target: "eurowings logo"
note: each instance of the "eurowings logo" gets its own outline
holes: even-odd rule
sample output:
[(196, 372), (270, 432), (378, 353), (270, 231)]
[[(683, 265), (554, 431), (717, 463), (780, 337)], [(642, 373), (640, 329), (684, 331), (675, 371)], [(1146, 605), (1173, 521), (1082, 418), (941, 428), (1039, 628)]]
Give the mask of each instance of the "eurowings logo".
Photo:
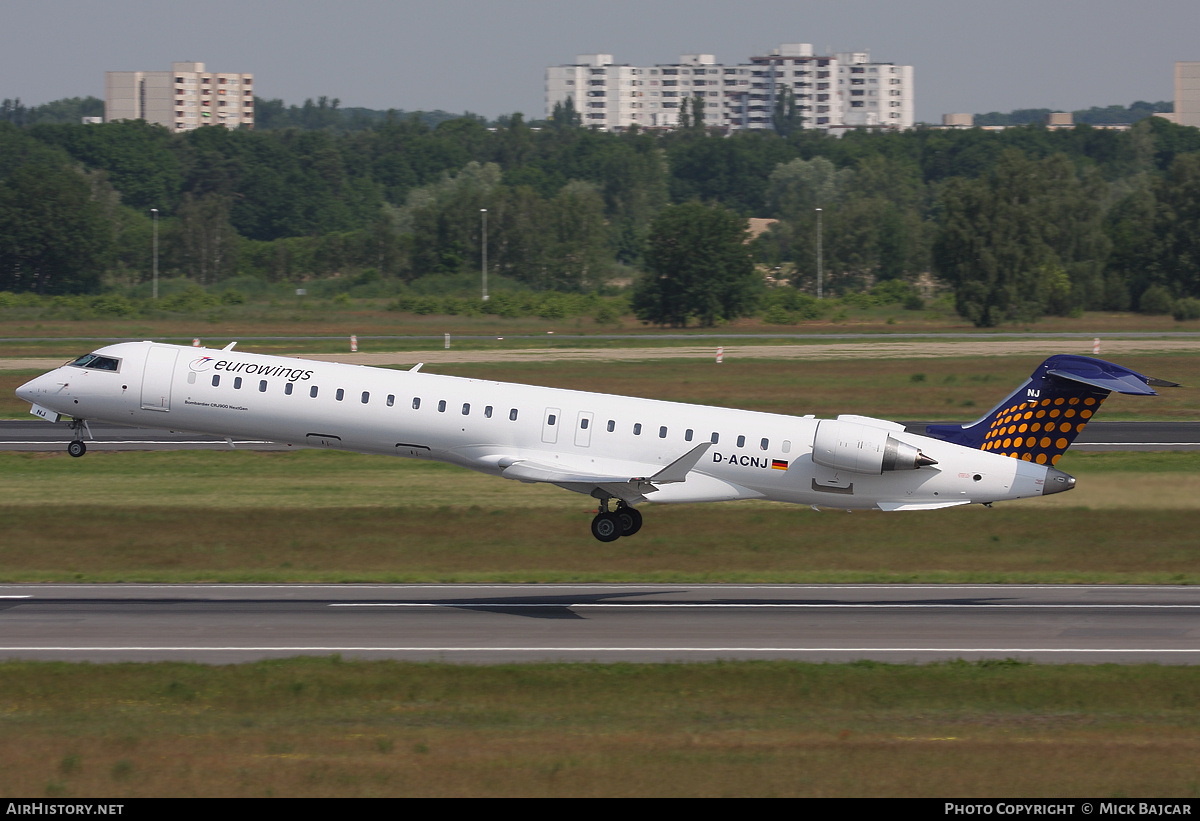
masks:
[(282, 376), (290, 381), (307, 380), (312, 377), (313, 371), (296, 369), (281, 365), (249, 362), (235, 362), (228, 360), (217, 360), (209, 355), (194, 360), (188, 365), (193, 372), (200, 372), (211, 370), (250, 375), (273, 376)]

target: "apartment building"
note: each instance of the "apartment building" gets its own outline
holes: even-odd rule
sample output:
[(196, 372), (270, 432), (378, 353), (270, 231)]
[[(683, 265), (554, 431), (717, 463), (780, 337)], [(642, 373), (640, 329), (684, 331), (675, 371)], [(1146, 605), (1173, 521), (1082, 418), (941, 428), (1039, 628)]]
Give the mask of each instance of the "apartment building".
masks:
[(210, 125), (219, 125), (229, 128), (254, 128), (253, 74), (244, 73), (215, 73), (206, 71), (205, 64), (200, 62), (174, 62), (171, 71), (133, 72), (106, 72), (105, 121), (141, 119), (164, 126), (176, 133)]
[(1190, 61), (1175, 62), (1174, 83), (1174, 111), (1169, 113), (1161, 113), (1154, 115), (1164, 118), (1181, 125), (1200, 127), (1200, 62)]
[(836, 54), (839, 102), (842, 108), (842, 125), (846, 127), (877, 126), (907, 129), (914, 124), (913, 66), (872, 63), (868, 51)]
[(851, 127), (910, 128), (913, 124), (913, 67), (871, 62), (867, 51), (816, 56), (810, 44), (784, 44), (767, 55), (751, 57), (746, 64), (720, 65), (712, 54), (683, 54), (677, 62), (645, 66), (616, 65), (609, 54), (578, 55), (575, 63), (546, 69), (546, 117), (570, 96), (584, 124), (611, 130), (637, 126), (653, 128), (677, 126), (683, 104), (700, 98), (706, 126), (731, 130), (772, 129), (775, 104), (789, 94), (804, 128), (833, 129)]
[(546, 73), (547, 117), (551, 116), (555, 103), (563, 103), (570, 97), (583, 124), (609, 130), (626, 127), (636, 120), (636, 69), (627, 65), (615, 65), (611, 54), (586, 54), (577, 56), (575, 64), (548, 68)]

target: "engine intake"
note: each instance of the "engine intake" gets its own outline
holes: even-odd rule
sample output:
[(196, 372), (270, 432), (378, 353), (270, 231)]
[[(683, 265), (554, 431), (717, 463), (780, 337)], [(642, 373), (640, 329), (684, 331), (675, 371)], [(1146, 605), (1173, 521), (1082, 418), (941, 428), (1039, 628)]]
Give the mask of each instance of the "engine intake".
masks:
[(888, 471), (909, 470), (936, 464), (936, 460), (926, 456), (917, 448), (893, 438), (888, 431), (867, 425), (840, 420), (821, 420), (818, 425), (813, 442), (812, 458), (815, 463), (831, 469), (878, 475)]

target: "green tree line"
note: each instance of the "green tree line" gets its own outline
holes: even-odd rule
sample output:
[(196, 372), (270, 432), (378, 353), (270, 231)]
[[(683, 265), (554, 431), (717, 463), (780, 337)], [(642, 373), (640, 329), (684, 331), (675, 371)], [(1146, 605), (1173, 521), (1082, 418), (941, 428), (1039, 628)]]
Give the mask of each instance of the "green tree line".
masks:
[[(819, 214), (824, 292), (853, 293), (883, 281), (911, 281), (928, 274), (952, 288), (960, 313), (982, 326), (1096, 309), (1170, 311), (1180, 300), (1200, 298), (1200, 131), (1150, 116), (1126, 131), (1025, 126), (1000, 131), (919, 129), (897, 133), (854, 131), (838, 137), (796, 127), (785, 100), (777, 112), (777, 130), (724, 134), (691, 116), (675, 131), (606, 133), (583, 128), (571, 105), (537, 126), (515, 113), (490, 124), (472, 115), (437, 120), (379, 112), (347, 114), (334, 99), (297, 106), (269, 105), (259, 112), (264, 126), (252, 131), (205, 128), (178, 135), (140, 121), (104, 124), (0, 122), (0, 290), (52, 293), (93, 293), (109, 282), (139, 282), (149, 277), (153, 208), (159, 213), (160, 269), (208, 285), (236, 275), (283, 281), (371, 271), (373, 276), (404, 281), (479, 271), (486, 209), (488, 266), (499, 275), (534, 290), (589, 291), (644, 271), (635, 304), (652, 306), (645, 284), (669, 281), (662, 244), (684, 231), (683, 205), (709, 210), (686, 213), (732, 243), (746, 244), (743, 231), (718, 229), (719, 215), (772, 218), (773, 227), (747, 246), (752, 264), (779, 271), (800, 292), (815, 293)], [(646, 318), (665, 323), (720, 321), (753, 310), (762, 288), (726, 287), (741, 258), (689, 232), (695, 253), (712, 255), (712, 281), (682, 291), (711, 293), (680, 313), (641, 309)]]

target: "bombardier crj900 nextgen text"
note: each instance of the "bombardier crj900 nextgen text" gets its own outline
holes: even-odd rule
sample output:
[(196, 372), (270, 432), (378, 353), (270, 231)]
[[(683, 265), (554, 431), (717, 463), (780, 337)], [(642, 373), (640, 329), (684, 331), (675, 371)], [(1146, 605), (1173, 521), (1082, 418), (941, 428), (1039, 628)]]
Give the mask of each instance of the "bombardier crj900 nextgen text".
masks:
[(850, 509), (923, 510), (1044, 495), (1071, 489), (1076, 480), (1053, 466), (1110, 393), (1155, 395), (1151, 386), (1174, 386), (1098, 359), (1066, 355), (1049, 357), (1017, 390), (974, 424), (930, 426), (922, 436), (892, 422), (849, 414), (824, 420), (421, 373), (419, 366), (403, 371), (236, 352), (140, 342), (106, 346), (20, 386), (17, 392), (37, 416), (56, 422), (67, 416), (75, 435), (68, 452), (79, 457), (86, 451), (87, 419), (440, 461), (523, 482), (544, 482), (598, 498), (600, 511), (591, 524), (594, 536), (605, 542), (637, 532), (643, 521), (638, 504), (760, 499)]

